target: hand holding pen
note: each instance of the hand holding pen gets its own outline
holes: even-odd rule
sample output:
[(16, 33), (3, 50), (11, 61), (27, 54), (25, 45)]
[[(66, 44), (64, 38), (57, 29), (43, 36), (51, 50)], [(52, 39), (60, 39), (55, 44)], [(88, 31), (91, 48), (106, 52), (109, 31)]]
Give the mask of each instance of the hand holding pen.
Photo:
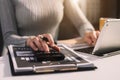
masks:
[(32, 48), (33, 50), (38, 51), (39, 50), (44, 51), (49, 53), (50, 49), (49, 51), (49, 47), (51, 47), (56, 50), (59, 51), (60, 49), (59, 48), (55, 43), (51, 34), (43, 34), (41, 35), (40, 35), (28, 38), (26, 42), (26, 45)]

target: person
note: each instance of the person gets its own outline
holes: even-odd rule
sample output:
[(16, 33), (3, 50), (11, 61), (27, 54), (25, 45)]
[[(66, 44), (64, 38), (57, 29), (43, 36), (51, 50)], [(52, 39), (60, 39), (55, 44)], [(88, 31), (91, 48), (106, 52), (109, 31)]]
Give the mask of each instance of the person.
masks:
[[(49, 52), (49, 46), (50, 46), (58, 50), (59, 50), (59, 48), (54, 42), (53, 38), (56, 38), (57, 36), (58, 28), (63, 18), (63, 16), (64, 12), (73, 23), (81, 36), (84, 36), (84, 40), (89, 44), (95, 44), (96, 41), (99, 34), (99, 32), (94, 30), (93, 26), (91, 24), (84, 15), (79, 7), (74, 1), (75, 0), (0, 0), (0, 18), (2, 30), (3, 38), (4, 36), (4, 41), (6, 46), (11, 44), (16, 45), (25, 45), (30, 47), (34, 50), (42, 50), (48, 52)], [(47, 38), (48, 39), (47, 43), (44, 39), (43, 41), (43, 37)]]

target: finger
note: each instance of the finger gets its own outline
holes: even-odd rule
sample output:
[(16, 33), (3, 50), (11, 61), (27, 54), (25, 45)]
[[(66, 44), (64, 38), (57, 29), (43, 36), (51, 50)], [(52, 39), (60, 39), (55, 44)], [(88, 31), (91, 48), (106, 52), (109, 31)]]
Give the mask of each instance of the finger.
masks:
[(28, 46), (32, 48), (33, 50), (37, 51), (38, 49), (35, 45), (31, 39), (30, 40)]
[(99, 37), (100, 31), (96, 31), (97, 39)]
[(95, 39), (92, 44), (93, 45), (95, 45), (99, 36), (100, 32), (98, 31), (94, 31), (93, 37), (94, 35)]
[(90, 35), (91, 38), (93, 43), (95, 43), (97, 38), (96, 33), (97, 32), (91, 32)]
[(56, 50), (56, 51), (60, 51), (60, 48), (56, 45), (55, 44), (52, 48)]
[(85, 33), (84, 40), (86, 42), (90, 45), (92, 44), (92, 39), (91, 41), (90, 33)]
[(92, 44), (94, 47), (96, 43), (100, 33), (101, 32), (97, 31), (95, 32), (96, 36), (96, 39), (94, 43), (92, 43)]
[(44, 40), (42, 43), (44, 51), (49, 53), (50, 51), (48, 46)]
[(43, 51), (43, 48), (40, 42), (40, 39), (37, 37), (33, 39), (34, 44), (38, 47), (39, 50)]
[(86, 40), (86, 41), (90, 46), (92, 43), (92, 41), (90, 37), (89, 36)]
[(43, 34), (43, 36), (47, 38), (50, 46), (54, 46), (54, 42), (53, 38), (51, 34)]
[(49, 48), (46, 42), (45, 41), (40, 39), (39, 41), (41, 44), (43, 51), (48, 52), (49, 52)]

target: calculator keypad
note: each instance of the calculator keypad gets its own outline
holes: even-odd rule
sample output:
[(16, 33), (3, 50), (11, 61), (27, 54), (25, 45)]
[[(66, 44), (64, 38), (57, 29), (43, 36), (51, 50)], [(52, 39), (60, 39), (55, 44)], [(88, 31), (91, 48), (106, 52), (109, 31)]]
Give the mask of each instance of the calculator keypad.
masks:
[(43, 51), (33, 51), (31, 48), (27, 47), (13, 47), (14, 51), (16, 54), (16, 56), (20, 58), (20, 60), (25, 61), (56, 61), (63, 60), (65, 56), (61, 53), (51, 48), (50, 49), (50, 53), (47, 53)]

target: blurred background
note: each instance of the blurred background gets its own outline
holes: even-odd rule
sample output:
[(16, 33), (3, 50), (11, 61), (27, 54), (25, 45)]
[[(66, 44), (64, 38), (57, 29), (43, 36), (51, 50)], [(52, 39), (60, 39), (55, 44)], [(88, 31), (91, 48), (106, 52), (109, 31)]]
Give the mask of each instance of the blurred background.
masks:
[[(95, 28), (97, 31), (99, 28), (99, 20), (101, 17), (106, 18), (119, 18), (120, 16), (120, 0), (75, 0), (78, 4), (80, 8), (81, 8), (83, 12), (86, 16), (88, 19), (92, 24)], [(78, 33), (77, 32), (75, 28), (71, 22), (70, 22), (66, 16), (66, 14), (60, 26), (59, 39), (69, 39), (69, 38), (77, 36)]]

